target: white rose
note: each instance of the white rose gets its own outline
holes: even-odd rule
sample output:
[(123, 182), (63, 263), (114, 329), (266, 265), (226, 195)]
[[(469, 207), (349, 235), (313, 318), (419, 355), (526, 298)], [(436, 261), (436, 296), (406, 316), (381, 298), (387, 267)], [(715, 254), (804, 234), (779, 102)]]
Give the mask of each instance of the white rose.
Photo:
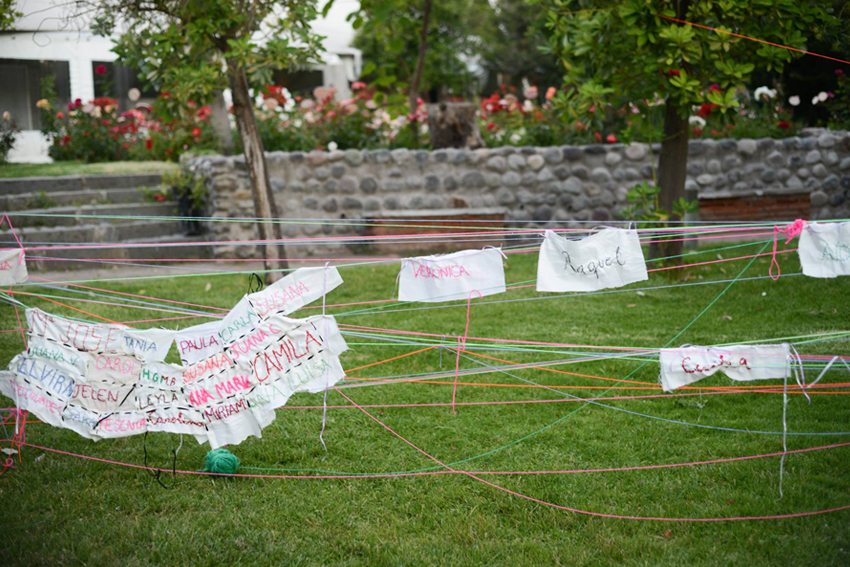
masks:
[(795, 107), (799, 105), (801, 101), (799, 96), (794, 95), (794, 96), (789, 97), (788, 101), (791, 106), (795, 106)]
[(691, 115), (688, 120), (690, 126), (696, 126), (700, 129), (705, 128), (706, 122), (701, 116)]
[(330, 141), (332, 142), (329, 142), (327, 147), (328, 151), (333, 151), (337, 150), (338, 146), (336, 142), (334, 141)]

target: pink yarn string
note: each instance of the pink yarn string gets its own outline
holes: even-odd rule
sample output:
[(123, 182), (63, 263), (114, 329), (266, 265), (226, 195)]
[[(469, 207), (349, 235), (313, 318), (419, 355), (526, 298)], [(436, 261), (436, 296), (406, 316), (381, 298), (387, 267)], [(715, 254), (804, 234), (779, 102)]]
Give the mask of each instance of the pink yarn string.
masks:
[(477, 293), (480, 300), (483, 296), (479, 290), (471, 290), (469, 293), (467, 303), (466, 320), (465, 331), (463, 337), (457, 337), (458, 341), (458, 347), (456, 355), (456, 364), (454, 382), (452, 396), (452, 413), (456, 415), (456, 409), (455, 405), (456, 399), (457, 384), (459, 375), (459, 370), (460, 354), (465, 351), (465, 347), (469, 329), (471, 312), (472, 294)]
[(454, 469), (417, 446), (396, 432), (370, 413), (358, 405), (341, 391), (336, 391), (371, 419), (395, 436), (414, 449), (446, 469), (457, 474), (462, 474), (493, 488), (514, 496), (546, 506), (571, 512), (590, 516), (615, 519), (651, 521), (686, 522), (716, 522), (783, 519), (817, 515), (850, 509), (850, 505), (846, 505), (823, 510), (776, 515), (700, 518), (676, 517), (636, 516), (602, 513), (555, 504), (520, 493), (485, 480), (475, 473)]
[[(781, 275), (781, 267), (776, 259), (777, 251), (777, 242), (779, 234), (784, 234), (786, 237), (786, 245), (790, 243), (793, 238), (800, 235), (807, 224), (807, 220), (798, 219), (783, 228), (779, 226), (774, 226), (773, 237), (772, 259), (769, 271), (769, 275), (773, 281), (777, 281)], [(773, 274), (773, 268), (775, 264), (777, 271), (776, 277)]]

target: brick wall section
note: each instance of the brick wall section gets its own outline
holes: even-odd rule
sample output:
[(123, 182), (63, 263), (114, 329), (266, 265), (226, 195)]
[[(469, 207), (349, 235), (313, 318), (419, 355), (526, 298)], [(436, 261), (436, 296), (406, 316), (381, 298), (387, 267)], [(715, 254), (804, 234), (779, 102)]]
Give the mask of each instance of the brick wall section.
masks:
[[(505, 208), (509, 226), (538, 229), (548, 226), (545, 221), (607, 221), (615, 218), (626, 204), (626, 193), (632, 185), (651, 180), (660, 145), (624, 144), (547, 147), (508, 147), (474, 150), (358, 150), (300, 153), (271, 152), (267, 154), (271, 182), (281, 217), (293, 220), (282, 225), (284, 237), (351, 236), (362, 234), (362, 228), (344, 223), (348, 220), (369, 217), (390, 217), (397, 212), (416, 212), (433, 217), (433, 212), (449, 208), (465, 209), (471, 215), (483, 209)], [(809, 201), (809, 219), (850, 218), (850, 133), (811, 129), (796, 137), (779, 140), (691, 140), (689, 150), (687, 189), (697, 193), (707, 220), (723, 220), (725, 214), (742, 214), (733, 218), (774, 220), (793, 217)], [(257, 238), (256, 227), (248, 220), (255, 215), (243, 157), (200, 156), (184, 159), (184, 164), (207, 179), (213, 216), (230, 222), (211, 223), (217, 240), (248, 240)], [(254, 257), (257, 248), (246, 245), (217, 246), (217, 257)], [(309, 247), (298, 247), (299, 252), (309, 253)]]

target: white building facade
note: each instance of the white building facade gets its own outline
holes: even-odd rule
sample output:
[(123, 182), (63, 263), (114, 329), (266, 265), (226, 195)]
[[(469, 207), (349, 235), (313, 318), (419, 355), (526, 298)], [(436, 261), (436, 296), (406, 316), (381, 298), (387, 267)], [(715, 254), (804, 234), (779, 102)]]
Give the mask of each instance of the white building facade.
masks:
[[(99, 65), (108, 65), (116, 89), (123, 97), (131, 86), (142, 88), (133, 69), (123, 68), (117, 64), (111, 39), (94, 35), (84, 21), (68, 19), (73, 5), (65, 0), (19, 0), (16, 9), (24, 15), (14, 23), (14, 30), (0, 33), (0, 112), (9, 111), (21, 131), (16, 138), (16, 144), (9, 157), (11, 162), (50, 162), (47, 152), (48, 145), (41, 133), (40, 113), (35, 104), (41, 97), (41, 80), (50, 74), (54, 77), (59, 103), (63, 108), (69, 101), (80, 99), (85, 102), (105, 94), (98, 92), (94, 69)], [(360, 51), (351, 47), (355, 32), (345, 17), (360, 5), (356, 0), (337, 0), (326, 18), (315, 21), (312, 29), (326, 38), (324, 60), (309, 71), (294, 73), (292, 78), (303, 88), (325, 85), (335, 87), (343, 98), (350, 95), (349, 83), (358, 78), (361, 67)]]

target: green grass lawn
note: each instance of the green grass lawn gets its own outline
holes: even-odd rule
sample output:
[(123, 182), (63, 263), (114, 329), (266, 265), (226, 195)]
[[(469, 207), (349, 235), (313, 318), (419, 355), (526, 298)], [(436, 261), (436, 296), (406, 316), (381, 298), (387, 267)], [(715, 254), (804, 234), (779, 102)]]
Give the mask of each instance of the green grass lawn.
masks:
[[(217, 478), (179, 475), (173, 490), (163, 490), (147, 472), (25, 448), (22, 463), (0, 477), (0, 498), (4, 504), (0, 565), (478, 565), (850, 565), (850, 511), (785, 520), (706, 523), (605, 519), (559, 510), (512, 496), (461, 475), (330, 480)], [(684, 330), (673, 345), (738, 343), (850, 329), (850, 279), (822, 280), (785, 275), (778, 280), (739, 281), (689, 327), (728, 284), (698, 285), (634, 292), (473, 305), (469, 335), (549, 342), (660, 348)], [(565, 470), (689, 462), (782, 451), (782, 436), (727, 432), (681, 425), (571, 402), (460, 406), (454, 415), (449, 406), (368, 409), (394, 431), (442, 462), (471, 471)], [(784, 498), (779, 500), (779, 458), (770, 458), (666, 469), (550, 475), (492, 475), (485, 480), (544, 501), (591, 511), (638, 516), (707, 517), (775, 515), (850, 505), (850, 451), (849, 447), (789, 455), (785, 461)], [(242, 459), (244, 473), (295, 474), (297, 469), (374, 473), (429, 469), (436, 464), (355, 409), (329, 409), (325, 434), (327, 460), (319, 438), (322, 409), (281, 409), (262, 437), (229, 448)], [(672, 420), (749, 430), (782, 431), (782, 394), (707, 395), (612, 401), (611, 406)], [(458, 385), (458, 402), (559, 399), (566, 393), (583, 397), (654, 394), (659, 391), (619, 389), (625, 384), (522, 368), (510, 373), (541, 385), (586, 387), (558, 392), (534, 388)], [(106, 282), (86, 285), (229, 308), (247, 291), (247, 275)], [(444, 334), (463, 334), (466, 305), (388, 313), (335, 307), (340, 323)], [(91, 442), (71, 432), (35, 423), (27, 427), (27, 442), (126, 463), (143, 464), (143, 437)], [(813, 395), (810, 406), (802, 395), (789, 395), (788, 425), (791, 432), (850, 431), (850, 400), (842, 395)], [(366, 386), (342, 390), (358, 404), (450, 403), (452, 376), (438, 384), (418, 383)], [(397, 264), (341, 269), (345, 284), (328, 295), (329, 304), (380, 299), (393, 296)], [(433, 350), (353, 373), (360, 378), (454, 370), (454, 354)], [(609, 359), (555, 367), (579, 373), (655, 383), (658, 363)], [(348, 369), (423, 348), (347, 336), (351, 349), (341, 360)], [(678, 280), (656, 273), (638, 287), (701, 283), (735, 278), (750, 260), (687, 269)], [(159, 433), (147, 436), (148, 463), (170, 469), (170, 451), (180, 443), (177, 435)], [(481, 351), (471, 339), (469, 350), (522, 363), (571, 357), (558, 347), (541, 352)], [(115, 320), (134, 320), (169, 314), (75, 302), (75, 306)], [(509, 256), (507, 282), (533, 280), (537, 254)], [(208, 448), (185, 437), (176, 468), (197, 470)], [(847, 339), (797, 346), (801, 354), (850, 354)], [(790, 436), (789, 450), (850, 441), (848, 436)], [(461, 377), (463, 383), (529, 385), (515, 377), (497, 372)], [(0, 334), (0, 363), (4, 364), (23, 347), (19, 335)], [(76, 313), (40, 299), (18, 296), (25, 303), (67, 316)], [(767, 276), (770, 258), (758, 258), (742, 276)], [(542, 297), (531, 289), (513, 291), (484, 301)], [(321, 395), (297, 394), (288, 405), (321, 405)], [(800, 272), (796, 254), (781, 255), (784, 274)], [(0, 317), (4, 330), (16, 326), (14, 310), (2, 305)], [(707, 388), (734, 384), (720, 373), (699, 383)], [(847, 370), (834, 369), (823, 380), (849, 383)], [(718, 252), (726, 257), (754, 254), (761, 246)], [(329, 393), (329, 405), (349, 405), (339, 393)], [(717, 259), (717, 250), (695, 256), (696, 261)], [(479, 366), (463, 359), (463, 370)], [(183, 327), (205, 320), (181, 321)]]
[(41, 164), (33, 163), (9, 163), (0, 165), (0, 178), (12, 178), (46, 176), (83, 175), (123, 174), (161, 173), (178, 167), (174, 163), (155, 161), (132, 161), (116, 162), (86, 163), (71, 161), (58, 162)]

